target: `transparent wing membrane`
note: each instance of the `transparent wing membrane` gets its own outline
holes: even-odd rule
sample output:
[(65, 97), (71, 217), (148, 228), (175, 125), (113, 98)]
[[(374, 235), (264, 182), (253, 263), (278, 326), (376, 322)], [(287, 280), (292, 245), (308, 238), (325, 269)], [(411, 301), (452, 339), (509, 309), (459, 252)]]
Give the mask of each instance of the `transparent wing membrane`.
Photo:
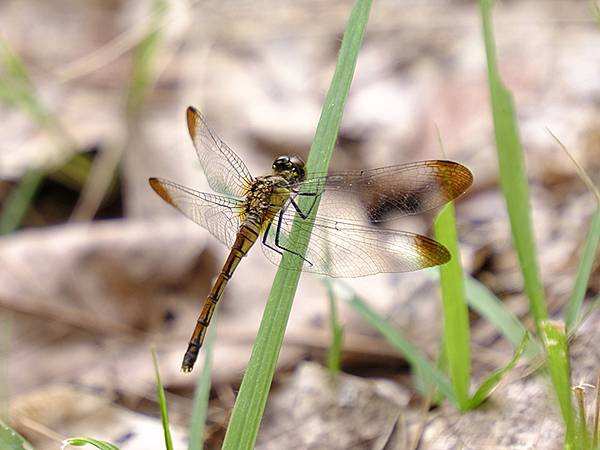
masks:
[[(312, 177), (292, 187), (293, 192), (311, 193), (320, 198), (320, 204), (310, 238), (302, 270), (337, 277), (355, 277), (390, 272), (407, 272), (442, 264), (451, 259), (447, 249), (432, 239), (413, 233), (376, 227), (370, 225), (438, 208), (462, 194), (472, 183), (472, 175), (466, 167), (452, 161), (432, 160), (369, 170), (352, 171)], [(274, 264), (281, 264), (283, 253), (295, 247), (290, 236), (293, 220), (298, 214), (293, 205), (288, 205), (274, 221), (263, 246), (264, 253)], [(308, 221), (299, 220), (299, 230), (308, 231)]]
[(202, 114), (192, 106), (187, 109), (187, 119), (189, 132), (192, 139), (201, 165), (210, 186), (215, 192), (234, 197), (243, 197), (253, 180), (252, 176), (244, 163), (208, 126)]
[(465, 192), (472, 183), (472, 175), (468, 169), (460, 164), (451, 161), (431, 160), (381, 168), (337, 173), (320, 176), (313, 176), (293, 187), (295, 191), (321, 194), (319, 216), (350, 221), (376, 223), (417, 214), (440, 207)]
[[(358, 277), (380, 273), (413, 271), (447, 262), (451, 258), (445, 247), (433, 240), (420, 235), (402, 231), (383, 229), (348, 222), (338, 221), (317, 217), (311, 234), (307, 252), (302, 267), (303, 271), (323, 274), (335, 277)], [(295, 246), (289, 235), (296, 212), (289, 208), (282, 213), (281, 219), (277, 218), (270, 227), (263, 250), (268, 259), (277, 265), (281, 264), (283, 253)], [(303, 231), (308, 230), (308, 221), (299, 220), (299, 228)]]
[(179, 210), (187, 217), (207, 230), (220, 241), (228, 247), (233, 245), (240, 226), (239, 212), (242, 202), (238, 200), (208, 193), (199, 192), (163, 179), (151, 178), (150, 183), (153, 189), (167, 202)]

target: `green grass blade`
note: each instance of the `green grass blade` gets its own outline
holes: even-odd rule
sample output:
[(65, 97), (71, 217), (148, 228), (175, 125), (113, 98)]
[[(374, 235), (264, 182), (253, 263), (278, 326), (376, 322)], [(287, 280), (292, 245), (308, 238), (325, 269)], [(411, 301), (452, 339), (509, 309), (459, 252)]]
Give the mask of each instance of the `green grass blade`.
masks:
[(577, 273), (575, 282), (567, 308), (566, 319), (567, 330), (571, 331), (575, 323), (578, 323), (581, 314), (581, 310), (588, 285), (597, 249), (600, 242), (600, 207), (597, 208), (592, 218), (586, 239), (583, 253)]
[(27, 113), (37, 124), (44, 125), (50, 116), (36, 95), (27, 67), (20, 57), (16, 54), (4, 40), (0, 38), (0, 67), (4, 68), (5, 72), (5, 76), (0, 79), (0, 101), (9, 105), (15, 106)]
[(581, 180), (595, 197), (597, 205), (596, 210), (592, 218), (586, 239), (582, 256), (578, 269), (574, 285), (569, 302), (567, 306), (566, 319), (566, 326), (569, 335), (574, 329), (574, 324), (580, 322), (581, 316), (581, 311), (591, 272), (596, 252), (600, 238), (600, 192), (584, 169), (568, 149), (562, 142), (551, 130), (547, 128), (548, 132), (572, 162)]
[[(528, 333), (523, 324), (512, 314), (507, 309), (499, 299), (483, 284), (476, 279), (470, 276), (466, 276), (464, 280), (467, 298), (470, 307), (493, 325), (517, 348)], [(528, 345), (525, 351), (525, 354), (529, 359), (540, 355), (542, 350), (538, 342), (529, 336), (528, 341)]]
[(158, 397), (161, 415), (161, 418), (164, 435), (165, 443), (165, 448), (168, 450), (173, 450), (173, 445), (169, 426), (168, 411), (166, 397), (164, 389), (161, 381), (159, 367), (156, 353), (153, 348), (152, 352), (153, 366), (154, 366)]
[(100, 450), (120, 450), (117, 446), (108, 442), (92, 438), (86, 437), (75, 437), (67, 439), (63, 442), (63, 449), (68, 445), (75, 446), (80, 446), (91, 445), (95, 447)]
[(30, 171), (21, 179), (19, 183), (10, 193), (0, 215), (0, 235), (8, 234), (15, 230), (20, 224), (44, 178), (44, 174), (39, 171)]
[[(49, 132), (60, 148), (74, 148), (74, 143), (61, 126), (56, 118), (49, 113), (40, 100), (32, 83), (26, 66), (16, 53), (11, 49), (5, 41), (0, 38), (0, 69), (5, 69), (4, 77), (0, 77), (0, 102), (16, 108), (27, 114), (34, 123)], [(17, 228), (32, 202), (39, 186), (44, 179), (45, 173), (41, 170), (30, 170), (13, 190), (7, 199), (0, 215), (0, 234), (8, 234)]]
[(146, 99), (152, 90), (156, 77), (156, 62), (158, 53), (163, 40), (162, 25), (170, 3), (166, 0), (152, 0), (152, 15), (142, 38), (136, 47), (132, 64), (132, 71), (129, 82), (125, 106), (125, 110), (128, 129), (126, 143), (108, 147), (96, 158), (89, 174), (88, 181), (84, 187), (71, 218), (78, 221), (90, 220), (94, 217), (109, 193), (117, 177), (119, 167), (126, 147), (134, 147), (139, 137), (137, 135), (141, 113)]
[(190, 427), (188, 450), (202, 449), (204, 446), (204, 432), (208, 409), (211, 380), (213, 357), (213, 352), (215, 340), (217, 324), (217, 311), (215, 311), (212, 320), (213, 324), (208, 331), (204, 346), (204, 364), (196, 386), (194, 400), (192, 416)]
[(547, 365), (555, 392), (558, 400), (561, 412), (566, 429), (565, 448), (576, 449), (575, 442), (575, 415), (572, 402), (570, 372), (569, 355), (566, 334), (563, 326), (554, 322), (548, 321), (542, 321), (540, 329), (542, 338), (547, 354)]
[(47, 177), (53, 181), (62, 185), (74, 192), (79, 192), (84, 184), (90, 171), (92, 162), (92, 156), (88, 154), (76, 154), (60, 168), (58, 170), (48, 173)]
[(8, 368), (9, 355), (11, 346), (12, 322), (10, 318), (0, 318), (0, 424), (3, 421), (9, 421), (9, 394), (8, 389), (9, 385)]
[(142, 38), (135, 49), (125, 105), (125, 110), (128, 129), (127, 143), (109, 147), (96, 158), (92, 167), (86, 184), (83, 188), (78, 202), (72, 215), (71, 219), (80, 221), (92, 219), (108, 196), (116, 181), (119, 167), (126, 147), (131, 147), (136, 140), (136, 132), (139, 127), (140, 116), (145, 102), (153, 87), (156, 77), (156, 60), (164, 37), (162, 26), (169, 7), (169, 2), (165, 0), (152, 0), (152, 15)]
[(591, 6), (592, 12), (597, 22), (597, 24), (600, 28), (600, 5), (597, 0), (593, 0)]
[(33, 87), (29, 73), (26, 66), (18, 56), (9, 46), (4, 39), (0, 38), (0, 65), (6, 69), (4, 80), (10, 80), (28, 89)]
[[(411, 379), (416, 389), (430, 405), (441, 405), (446, 398), (435, 383), (432, 383), (432, 377), (427, 375), (427, 372), (423, 373), (423, 368), (417, 365), (411, 365)], [(448, 373), (447, 359), (445, 353), (445, 347), (441, 339), (440, 350), (434, 366), (442, 375)], [(429, 361), (422, 354), (421, 356), (429, 365)], [(452, 387), (451, 383), (447, 382), (448, 386)]]
[(593, 417), (593, 423), (591, 427), (592, 443), (592, 448), (596, 450), (600, 447), (598, 444), (598, 440), (600, 437), (600, 375), (598, 375), (596, 379), (595, 397)]
[(327, 361), (328, 369), (331, 375), (335, 376), (339, 373), (341, 365), (341, 356), (343, 345), (344, 329), (338, 319), (337, 307), (337, 303), (332, 284), (331, 279), (322, 279), (323, 283), (326, 289), (329, 304), (330, 318), (331, 341), (327, 356)]
[(591, 302), (589, 306), (578, 321), (574, 325), (568, 334), (570, 338), (571, 336), (581, 323), (582, 323), (593, 313), (600, 307), (600, 294), (598, 294)]
[(33, 447), (20, 435), (1, 420), (0, 421), (0, 449), (5, 450), (33, 450)]
[[(519, 346), (525, 336), (528, 332), (522, 323), (511, 313), (507, 309), (501, 300), (482, 283), (468, 274), (464, 274), (465, 293), (469, 307), (483, 317), (498, 329), (515, 347)], [(538, 342), (529, 335), (529, 343), (524, 355), (530, 358), (540, 355), (542, 349)], [(439, 271), (436, 269), (431, 269), (427, 272), (434, 278), (439, 280)]]
[[(223, 444), (223, 450), (241, 450), (253, 448), (255, 443), (288, 319), (300, 275), (299, 271), (280, 269), (277, 273), (266, 306), (253, 350), (233, 411)], [(308, 172), (326, 172), (337, 137), (344, 107), (368, 19), (371, 4), (371, 0), (358, 0), (354, 6), (343, 38), (335, 71), (325, 102), (306, 166)], [(293, 250), (303, 255), (308, 244), (306, 235)], [(291, 235), (298, 235), (297, 227), (293, 227)], [(293, 255), (287, 252), (283, 258), (293, 259)], [(297, 266), (299, 270), (303, 261), (296, 259)], [(306, 209), (307, 203), (301, 201), (299, 206)], [(313, 218), (317, 208), (313, 208)]]
[(168, 10), (169, 3), (165, 0), (153, 0), (152, 9), (152, 18), (149, 23), (148, 28), (143, 38), (138, 45), (135, 52), (133, 64), (133, 69), (128, 92), (126, 108), (129, 114), (134, 115), (139, 113), (154, 81), (154, 71), (155, 61), (162, 39), (161, 25)]
[(524, 160), (516, 123), (516, 116), (511, 95), (502, 82), (497, 65), (492, 27), (492, 14), (493, 0), (480, 0), (487, 62), (490, 92), (501, 184), (507, 206), (513, 239), (516, 249), (530, 306), (538, 331), (540, 322), (548, 317), (547, 309), (544, 300), (543, 288), (540, 277), (530, 214), (529, 195)]
[(458, 400), (455, 394), (452, 386), (444, 374), (437, 368), (409, 341), (396, 330), (383, 318), (368, 306), (366, 302), (357, 295), (352, 295), (347, 302), (381, 334), (385, 337), (387, 341), (403, 355), (412, 367), (414, 367), (420, 376), (424, 377), (424, 386), (429, 387), (434, 386), (438, 387), (441, 393), (456, 406), (459, 407)]
[[(26, 66), (16, 53), (12, 50), (4, 40), (0, 39), (0, 66), (5, 72), (4, 77), (0, 77), (0, 102), (20, 109), (27, 113), (34, 121), (42, 125), (47, 125), (48, 115), (37, 98)], [(0, 216), (0, 235), (10, 233), (17, 228), (30, 205), (44, 176), (41, 171), (31, 171), (23, 177), (19, 183), (12, 191), (6, 200)]]
[(443, 340), (449, 373), (460, 410), (464, 411), (468, 408), (469, 400), (470, 370), (470, 347), (469, 316), (465, 293), (458, 241), (453, 203), (448, 203), (438, 215), (434, 225), (435, 236), (438, 241), (447, 247), (452, 257), (449, 262), (439, 267), (444, 321), (444, 335)]
[(591, 442), (587, 420), (587, 412), (585, 402), (585, 387), (580, 385), (572, 388), (575, 396), (576, 412), (576, 417), (575, 440), (578, 450), (591, 450)]
[(529, 335), (527, 332), (524, 336), (521, 342), (515, 351), (512, 358), (505, 366), (494, 371), (482, 382), (469, 402), (469, 409), (473, 409), (479, 406), (490, 394), (500, 382), (504, 376), (510, 372), (514, 368), (518, 361), (524, 353), (529, 343)]

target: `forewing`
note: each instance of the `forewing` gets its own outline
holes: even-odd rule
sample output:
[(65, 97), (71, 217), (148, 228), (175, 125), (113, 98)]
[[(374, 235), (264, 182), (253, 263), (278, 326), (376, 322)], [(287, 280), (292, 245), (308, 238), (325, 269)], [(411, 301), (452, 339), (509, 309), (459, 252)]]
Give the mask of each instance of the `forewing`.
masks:
[(192, 139), (201, 165), (210, 186), (215, 192), (234, 197), (243, 197), (253, 179), (248, 169), (244, 163), (208, 126), (203, 115), (193, 107), (189, 107), (187, 111), (187, 119), (189, 132)]
[(418, 214), (439, 207), (461, 195), (471, 186), (473, 179), (471, 172), (464, 166), (456, 162), (443, 160), (430, 160), (376, 169), (344, 172), (340, 172), (322, 176), (313, 176), (295, 186), (296, 191), (317, 193), (321, 195), (319, 217), (364, 223), (378, 223), (405, 216)]
[(149, 181), (151, 186), (165, 201), (181, 211), (184, 215), (204, 228), (225, 245), (229, 247), (233, 245), (240, 223), (239, 213), (241, 204), (239, 200), (208, 193), (199, 192), (163, 179), (151, 178)]
[[(318, 217), (315, 221), (302, 270), (337, 277), (357, 277), (383, 273), (407, 272), (442, 264), (450, 260), (450, 255), (446, 248), (437, 242), (424, 236), (407, 232), (379, 228)], [(288, 208), (283, 214), (282, 220), (275, 219), (267, 237), (267, 245), (262, 246), (265, 254), (274, 264), (280, 265), (284, 251), (293, 247), (290, 234), (295, 213)], [(304, 231), (308, 230), (308, 222), (299, 219), (299, 227)], [(279, 246), (275, 245), (277, 233)]]

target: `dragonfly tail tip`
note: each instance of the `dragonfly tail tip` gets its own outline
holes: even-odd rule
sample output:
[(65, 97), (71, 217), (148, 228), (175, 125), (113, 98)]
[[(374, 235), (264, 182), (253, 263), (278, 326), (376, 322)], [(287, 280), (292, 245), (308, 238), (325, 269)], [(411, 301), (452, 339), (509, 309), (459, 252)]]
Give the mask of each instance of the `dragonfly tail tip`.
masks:
[(200, 347), (199, 345), (190, 343), (189, 347), (184, 356), (181, 368), (182, 373), (190, 373), (193, 369), (195, 363), (197, 359)]

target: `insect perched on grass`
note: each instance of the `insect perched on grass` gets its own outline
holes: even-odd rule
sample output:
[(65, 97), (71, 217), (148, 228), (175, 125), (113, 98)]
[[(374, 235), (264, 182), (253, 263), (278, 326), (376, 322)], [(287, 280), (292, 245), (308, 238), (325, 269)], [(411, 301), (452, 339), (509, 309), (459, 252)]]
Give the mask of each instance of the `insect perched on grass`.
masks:
[[(210, 129), (201, 113), (190, 106), (187, 111), (188, 128), (203, 170), (212, 189), (222, 195), (199, 192), (166, 180), (150, 178), (150, 185), (162, 198), (205, 229), (231, 249), (229, 255), (202, 308), (182, 363), (182, 372), (192, 371), (217, 303), (239, 263), (256, 241), (260, 239), (264, 253), (274, 264), (281, 264), (283, 253), (292, 253), (303, 260), (302, 270), (337, 277), (357, 277), (386, 272), (407, 272), (446, 263), (451, 257), (446, 248), (430, 238), (409, 232), (382, 228), (376, 225), (381, 222), (434, 209), (461, 195), (472, 183), (472, 175), (466, 167), (453, 161), (431, 160), (373, 169), (325, 174), (306, 174), (302, 159), (294, 156), (280, 156), (272, 164), (272, 174), (253, 178), (242, 160)], [(308, 217), (318, 200), (319, 204), (306, 254), (302, 256), (294, 252), (298, 233), (290, 234), (295, 217), (298, 229), (310, 230)], [(303, 210), (297, 201), (302, 197), (308, 197), (309, 206)]]

